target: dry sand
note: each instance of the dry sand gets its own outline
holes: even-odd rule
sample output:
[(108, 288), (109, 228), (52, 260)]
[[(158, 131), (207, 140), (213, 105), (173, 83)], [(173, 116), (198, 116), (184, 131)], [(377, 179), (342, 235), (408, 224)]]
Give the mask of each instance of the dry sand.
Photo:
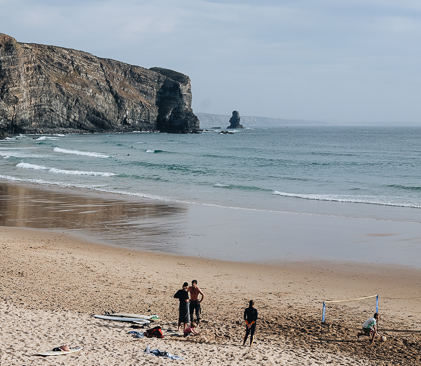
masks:
[[(421, 271), (402, 267), (387, 267), (319, 262), (286, 263), (273, 266), (238, 263), (147, 253), (89, 243), (63, 233), (24, 229), (0, 227), (0, 262), (1, 268), (0, 301), (0, 365), (139, 365), (143, 364), (278, 365), (421, 365)], [(198, 337), (165, 337), (161, 339), (133, 338), (128, 332), (134, 329), (128, 324), (93, 319), (92, 314), (102, 314), (106, 312), (128, 312), (160, 315), (163, 329), (174, 328), (178, 305), (173, 296), (184, 281), (190, 281), (195, 278), (206, 295), (203, 305), (203, 320)], [(321, 340), (321, 313), (323, 300), (356, 298), (380, 293), (381, 331), (388, 336), (387, 342), (370, 345), (365, 337), (357, 341), (356, 334), (362, 322), (372, 315), (376, 308), (373, 298), (359, 303), (346, 303), (340, 306), (329, 306)], [(252, 348), (241, 346), (244, 329), (242, 314), (250, 299), (254, 299), (259, 313), (255, 344)], [(44, 358), (33, 354), (49, 350), (63, 344), (84, 347), (83, 351), (70, 355)], [(175, 361), (145, 354), (146, 345), (183, 357), (185, 361)]]

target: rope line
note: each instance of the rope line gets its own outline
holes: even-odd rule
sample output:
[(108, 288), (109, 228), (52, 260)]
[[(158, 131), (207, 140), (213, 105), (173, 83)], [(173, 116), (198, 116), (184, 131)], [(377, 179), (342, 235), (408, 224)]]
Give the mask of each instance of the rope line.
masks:
[[(377, 294), (378, 295), (374, 295), (362, 297), (354, 299), (340, 300), (327, 300), (323, 302), (322, 315), (322, 323), (326, 322), (325, 321), (326, 311), (326, 303), (333, 303), (346, 302), (362, 300), (372, 298), (376, 298), (376, 313), (378, 313), (379, 305), (379, 295)], [(322, 328), (321, 326), (321, 330), (322, 332)]]
[(372, 296), (368, 296), (354, 299), (342, 300), (338, 300), (324, 301), (324, 303), (333, 303), (344, 302), (348, 302), (353, 301), (366, 299), (376, 297), (379, 295), (370, 295)]

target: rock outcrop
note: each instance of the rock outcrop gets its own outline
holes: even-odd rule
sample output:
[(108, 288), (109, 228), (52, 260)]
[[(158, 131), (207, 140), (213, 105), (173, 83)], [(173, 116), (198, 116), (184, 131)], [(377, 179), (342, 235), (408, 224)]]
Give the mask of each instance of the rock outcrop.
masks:
[(243, 127), (240, 123), (240, 115), (238, 111), (233, 111), (232, 114), (232, 116), (229, 121), (230, 125), (226, 128), (230, 129), (243, 128)]
[(29, 133), (105, 132), (144, 131), (157, 131), (177, 133), (187, 133), (196, 132), (199, 128), (199, 120), (194, 114), (191, 107), (192, 98), (190, 80), (187, 76), (172, 70), (157, 68), (148, 69), (108, 59), (99, 58), (85, 52), (47, 45), (18, 43), (14, 38), (0, 33), (0, 137), (6, 134)]

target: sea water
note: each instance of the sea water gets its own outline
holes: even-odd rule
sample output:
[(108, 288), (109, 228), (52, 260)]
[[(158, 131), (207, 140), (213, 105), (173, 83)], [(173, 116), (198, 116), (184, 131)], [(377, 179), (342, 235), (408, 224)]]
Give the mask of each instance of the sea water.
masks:
[(164, 203), (189, 204), (234, 210), (230, 215), (241, 217), (240, 212), (291, 213), (397, 221), (417, 224), (421, 223), (421, 128), (411, 127), (274, 127), (242, 129), (230, 134), (222, 134), (217, 130), (204, 132), (200, 134), (181, 135), (154, 133), (42, 135), (23, 135), (0, 141), (0, 179), (4, 182), (34, 183), (42, 187), (63, 187), (95, 192), (118, 194), (122, 199), (141, 198)]

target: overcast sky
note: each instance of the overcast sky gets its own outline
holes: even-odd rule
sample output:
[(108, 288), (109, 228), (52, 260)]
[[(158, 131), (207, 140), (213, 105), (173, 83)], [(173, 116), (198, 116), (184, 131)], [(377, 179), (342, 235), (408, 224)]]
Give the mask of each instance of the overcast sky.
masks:
[(327, 121), (378, 122), (421, 122), (421, 0), (164, 0), (0, 0), (0, 31), (14, 37), (17, 41), (57, 45), (86, 51), (98, 56), (110, 58), (145, 67), (159, 66), (176, 70), (186, 74), (192, 79), (193, 107), (195, 112), (229, 114), (236, 109), (242, 115)]

